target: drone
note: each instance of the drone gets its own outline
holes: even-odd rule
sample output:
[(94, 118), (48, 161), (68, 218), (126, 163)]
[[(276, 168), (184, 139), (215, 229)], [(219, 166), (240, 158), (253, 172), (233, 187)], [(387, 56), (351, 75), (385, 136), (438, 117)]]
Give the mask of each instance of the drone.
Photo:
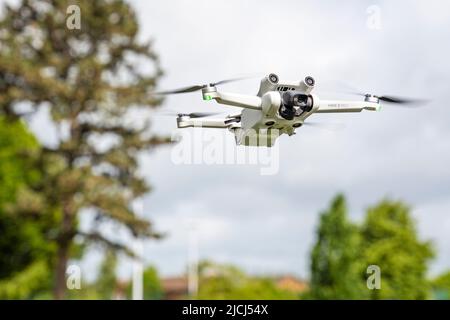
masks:
[(393, 104), (410, 104), (420, 102), (419, 100), (401, 98), (392, 96), (368, 94), (359, 92), (353, 93), (364, 96), (362, 100), (321, 100), (317, 95), (312, 93), (316, 83), (314, 77), (306, 76), (302, 81), (280, 81), (276, 74), (272, 73), (263, 78), (260, 83), (259, 89), (256, 95), (247, 95), (220, 91), (217, 87), (223, 84), (242, 80), (246, 78), (235, 78), (202, 85), (197, 85), (156, 93), (162, 95), (187, 93), (201, 91), (203, 100), (208, 101), (214, 100), (220, 104), (241, 108), (241, 112), (225, 116), (221, 118), (210, 118), (220, 113), (205, 112), (181, 113), (177, 114), (177, 128), (184, 128), (194, 127), (227, 129), (234, 134), (237, 145), (272, 147), (279, 136), (283, 134), (294, 135), (296, 130), (304, 125), (307, 118), (316, 113), (343, 113), (367, 111), (380, 111), (382, 102)]

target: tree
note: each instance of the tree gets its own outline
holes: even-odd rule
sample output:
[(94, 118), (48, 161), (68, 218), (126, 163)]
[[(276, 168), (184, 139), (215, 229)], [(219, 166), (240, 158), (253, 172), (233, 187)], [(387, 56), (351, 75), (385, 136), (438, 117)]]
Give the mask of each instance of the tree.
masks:
[(144, 271), (143, 275), (144, 291), (143, 298), (146, 300), (157, 300), (162, 299), (163, 295), (163, 290), (161, 282), (156, 268), (152, 266), (148, 266)]
[(285, 300), (290, 299), (298, 299), (298, 295), (292, 292), (278, 288), (272, 279), (265, 277), (251, 277), (247, 275), (237, 267), (230, 265), (219, 265), (206, 261), (199, 263), (199, 289), (197, 299), (242, 300), (264, 300), (281, 299)]
[(127, 250), (126, 246), (111, 241), (95, 228), (85, 234), (78, 229), (78, 215), (84, 208), (95, 211), (97, 225), (105, 221), (114, 221), (125, 227), (136, 237), (157, 237), (149, 222), (136, 216), (130, 205), (132, 201), (148, 192), (149, 188), (138, 172), (138, 155), (143, 150), (149, 150), (154, 146), (167, 142), (166, 138), (157, 137), (149, 133), (149, 121), (145, 121), (148, 111), (161, 102), (148, 93), (154, 89), (157, 79), (162, 73), (150, 42), (142, 43), (138, 41), (138, 25), (135, 14), (128, 4), (121, 0), (77, 2), (80, 14), (81, 28), (67, 28), (65, 20), (74, 17), (66, 15), (68, 4), (66, 0), (56, 0), (45, 2), (33, 0), (22, 0), (18, 6), (6, 6), (0, 23), (0, 113), (9, 121), (15, 121), (23, 116), (48, 107), (51, 118), (59, 133), (57, 146), (41, 148), (37, 166), (42, 176), (40, 182), (33, 187), (43, 195), (43, 202), (47, 208), (42, 211), (57, 217), (58, 224), (51, 239), (58, 248), (54, 271), (55, 276), (54, 297), (60, 299), (65, 295), (65, 272), (76, 235), (86, 243), (100, 242), (115, 250)]
[(430, 287), (426, 277), (428, 263), (433, 256), (433, 251), (430, 242), (422, 242), (418, 238), (414, 222), (410, 215), (410, 208), (401, 202), (385, 200), (368, 209), (367, 215), (362, 227), (362, 236), (364, 245), (362, 258), (365, 266), (378, 265), (381, 271), (381, 290), (370, 290), (370, 299), (424, 299), (428, 297)]
[(109, 300), (113, 298), (113, 294), (117, 284), (116, 270), (117, 266), (117, 256), (113, 250), (107, 250), (105, 254), (104, 260), (100, 266), (99, 272), (95, 284), (96, 291), (98, 292), (100, 299)]
[[(143, 300), (158, 300), (162, 299), (164, 294), (160, 278), (159, 277), (157, 269), (153, 266), (149, 266), (144, 269), (143, 275)], [(132, 296), (132, 283), (130, 282), (127, 288), (127, 295), (131, 300)]]
[(30, 185), (36, 182), (39, 177), (38, 173), (33, 167), (32, 159), (23, 156), (24, 153), (33, 153), (37, 151), (39, 146), (36, 140), (21, 121), (10, 123), (0, 116), (0, 250), (0, 299), (25, 299), (29, 298), (40, 290), (48, 289), (51, 284), (47, 280), (49, 276), (49, 265), (46, 258), (54, 255), (53, 246), (48, 243), (44, 235), (51, 225), (45, 216), (35, 214), (36, 207), (40, 207), (39, 202), (29, 189)]
[(450, 300), (450, 271), (441, 274), (431, 281), (431, 284), (433, 293), (433, 297), (437, 299), (441, 299)]
[(357, 227), (348, 221), (347, 216), (347, 209), (345, 199), (343, 195), (338, 195), (332, 201), (329, 209), (321, 213), (319, 226), (317, 230), (316, 242), (311, 253), (311, 277), (310, 292), (304, 297), (312, 299), (351, 299), (362, 298), (365, 292), (363, 286), (366, 282), (361, 279), (361, 267), (358, 260), (358, 254), (360, 246), (360, 241)]

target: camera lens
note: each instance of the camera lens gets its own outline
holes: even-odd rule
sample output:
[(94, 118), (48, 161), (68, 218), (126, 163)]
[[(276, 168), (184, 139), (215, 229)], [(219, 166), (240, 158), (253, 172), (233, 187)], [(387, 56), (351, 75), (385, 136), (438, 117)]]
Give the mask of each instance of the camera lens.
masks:
[(296, 111), (293, 107), (285, 105), (282, 105), (279, 109), (279, 113), (281, 117), (287, 120), (291, 120), (293, 119), (295, 115), (295, 111)]

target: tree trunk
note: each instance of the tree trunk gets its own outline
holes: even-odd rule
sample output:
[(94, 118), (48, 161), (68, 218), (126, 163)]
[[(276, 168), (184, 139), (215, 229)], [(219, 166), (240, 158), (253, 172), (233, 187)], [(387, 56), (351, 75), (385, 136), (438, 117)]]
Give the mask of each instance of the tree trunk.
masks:
[(66, 288), (66, 273), (67, 265), (69, 258), (69, 252), (71, 243), (74, 235), (73, 230), (74, 226), (73, 225), (72, 213), (70, 209), (70, 201), (67, 201), (63, 208), (63, 216), (60, 236), (58, 240), (58, 248), (55, 275), (54, 295), (54, 299), (61, 300), (65, 298)]
[(56, 276), (55, 280), (54, 293), (54, 299), (61, 300), (65, 298), (66, 284), (65, 277), (68, 259), (69, 247), (67, 241), (63, 241), (66, 243), (60, 243), (59, 246), (57, 256), (57, 260), (55, 276)]

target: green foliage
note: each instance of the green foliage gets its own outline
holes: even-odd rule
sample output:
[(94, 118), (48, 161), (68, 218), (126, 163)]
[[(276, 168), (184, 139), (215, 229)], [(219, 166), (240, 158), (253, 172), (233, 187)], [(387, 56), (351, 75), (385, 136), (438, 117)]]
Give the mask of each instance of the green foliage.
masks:
[(48, 289), (49, 268), (47, 263), (42, 260), (38, 260), (30, 264), (23, 270), (14, 274), (12, 277), (4, 280), (0, 280), (0, 299), (23, 299), (35, 296), (39, 289)]
[[(143, 275), (143, 300), (158, 300), (162, 299), (164, 294), (160, 278), (159, 277), (157, 269), (153, 266), (149, 266), (144, 269)], [(130, 282), (127, 288), (127, 295), (130, 300), (132, 297), (132, 283)]]
[(20, 121), (10, 124), (2, 117), (0, 117), (0, 235), (0, 279), (13, 273), (16, 269), (20, 269), (26, 266), (33, 258), (25, 254), (29, 250), (28, 246), (32, 239), (36, 239), (36, 234), (33, 234), (33, 229), (28, 227), (21, 227), (22, 223), (16, 215), (8, 212), (7, 207), (16, 201), (17, 194), (20, 189), (26, 187), (27, 183), (30, 178), (28, 173), (29, 163), (19, 154), (30, 148), (36, 148), (37, 144), (32, 135), (27, 132), (24, 126)]
[(440, 275), (431, 281), (431, 284), (433, 292), (433, 298), (437, 299), (446, 300), (450, 300), (450, 271), (448, 271)]
[(424, 299), (428, 297), (430, 287), (426, 277), (428, 262), (433, 256), (433, 251), (430, 242), (421, 242), (418, 238), (414, 222), (410, 215), (410, 208), (403, 203), (388, 200), (384, 200), (368, 210), (366, 218), (362, 226), (362, 235), (364, 243), (363, 260), (365, 265), (378, 265), (381, 270), (381, 290), (370, 290), (370, 299)]
[[(430, 287), (426, 277), (428, 263), (433, 256), (433, 251), (430, 243), (419, 241), (414, 222), (410, 215), (410, 209), (401, 202), (385, 200), (367, 210), (367, 214), (362, 226), (357, 227), (348, 222), (346, 216), (346, 208), (343, 196), (339, 195), (333, 201), (329, 210), (322, 214), (317, 234), (317, 241), (313, 249), (311, 257), (311, 291), (304, 297), (315, 299), (426, 299), (429, 295)], [(381, 271), (381, 289), (369, 290), (366, 285), (367, 277), (366, 270), (369, 265), (377, 265)]]
[[(69, 291), (68, 296), (69, 299), (95, 300), (109, 300), (115, 298), (114, 294), (120, 290), (124, 290), (125, 298), (132, 299), (132, 284), (130, 280), (124, 287), (120, 288), (124, 284), (120, 284), (116, 272), (118, 261), (116, 252), (113, 250), (106, 250), (104, 258), (99, 268), (97, 277), (94, 282), (86, 283), (82, 283), (81, 290), (73, 290)], [(146, 300), (155, 300), (162, 299), (163, 295), (163, 291), (156, 267), (150, 266), (145, 268), (143, 275), (143, 298)]]
[(361, 279), (361, 267), (357, 258), (359, 253), (360, 241), (357, 227), (348, 221), (347, 216), (347, 209), (344, 196), (340, 194), (333, 199), (329, 209), (321, 214), (319, 226), (317, 230), (317, 239), (311, 254), (311, 277), (310, 292), (304, 297), (311, 299), (354, 299), (363, 297), (365, 283)]
[(147, 300), (157, 300), (162, 299), (163, 295), (163, 290), (161, 282), (156, 268), (152, 266), (148, 266), (144, 271), (143, 277), (144, 285), (144, 299)]
[(44, 233), (51, 227), (52, 221), (45, 216), (35, 213), (40, 206), (38, 195), (29, 189), (39, 178), (39, 172), (34, 168), (32, 155), (38, 151), (39, 147), (33, 135), (29, 132), (21, 121), (8, 121), (0, 115), (0, 265), (0, 299), (29, 298), (41, 290), (46, 289), (50, 286), (50, 277), (49, 264), (54, 252), (54, 246), (48, 243)]
[(109, 300), (113, 298), (113, 294), (117, 284), (116, 270), (117, 266), (117, 257), (115, 252), (111, 250), (107, 250), (103, 261), (100, 267), (96, 282), (95, 283), (96, 291), (98, 292), (100, 299)]
[[(113, 249), (128, 252), (127, 248), (106, 238), (98, 232), (79, 232), (78, 227), (78, 213), (87, 207), (97, 214), (96, 224), (109, 220), (117, 222), (129, 230), (135, 236), (158, 237), (148, 220), (137, 217), (130, 205), (132, 201), (148, 192), (149, 188), (138, 171), (138, 152), (151, 150), (153, 146), (166, 143), (167, 139), (150, 134), (149, 111), (161, 102), (149, 93), (154, 90), (157, 80), (162, 73), (150, 42), (143, 43), (137, 39), (139, 28), (135, 14), (128, 3), (122, 0), (100, 1), (82, 1), (75, 3), (81, 8), (81, 30), (69, 30), (66, 26), (66, 11), (70, 2), (59, 0), (44, 3), (36, 0), (23, 0), (16, 6), (5, 5), (4, 15), (0, 20), (0, 114), (11, 122), (22, 116), (17, 106), (26, 103), (33, 112), (47, 106), (57, 131), (66, 133), (58, 136), (59, 142), (56, 146), (39, 150), (36, 166), (41, 177), (20, 203), (29, 204), (37, 211), (49, 215), (59, 223), (51, 232), (54, 243), (58, 246), (55, 296), (62, 299), (65, 289), (64, 276), (67, 263), (71, 253), (75, 236), (83, 239), (85, 244), (99, 242)], [(11, 175), (7, 183), (15, 183), (16, 178)], [(33, 197), (33, 191), (41, 193), (42, 197)], [(133, 121), (128, 121), (130, 114), (135, 114)]]
[[(104, 298), (99, 294), (99, 293), (95, 285), (95, 283), (82, 283), (81, 285), (81, 289), (68, 290), (68, 292), (66, 296), (66, 299), (73, 300), (99, 300)], [(51, 299), (51, 295), (47, 297), (43, 297), (43, 299)]]
[(29, 159), (23, 156), (24, 153), (38, 150), (38, 145), (33, 135), (27, 131), (24, 125), (21, 121), (11, 122), (7, 121), (4, 117), (0, 117), (0, 181), (1, 185), (0, 200), (0, 205), (4, 208), (5, 204), (15, 202), (17, 190), (27, 185), (27, 183), (37, 178), (37, 172), (30, 165)]
[(260, 299), (264, 300), (275, 299), (297, 299), (298, 297), (295, 293), (277, 288), (273, 280), (268, 278), (260, 278), (247, 276), (244, 272), (233, 266), (227, 265), (219, 265), (204, 261), (199, 266), (199, 286), (198, 299), (215, 299), (219, 300), (226, 299), (234, 299), (241, 300), (246, 299), (251, 300)]

